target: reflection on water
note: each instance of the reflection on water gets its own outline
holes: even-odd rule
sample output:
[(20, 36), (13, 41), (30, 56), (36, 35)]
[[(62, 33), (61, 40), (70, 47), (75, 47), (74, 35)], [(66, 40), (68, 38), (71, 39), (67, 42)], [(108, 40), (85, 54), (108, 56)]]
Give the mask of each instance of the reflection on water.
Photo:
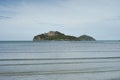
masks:
[(120, 76), (119, 78), (120, 72), (120, 42), (116, 41), (96, 41), (90, 42), (70, 41), (49, 41), (33, 42), (27, 41), (25, 42), (0, 42), (0, 80), (74, 80), (72, 79), (79, 80), (120, 80)]

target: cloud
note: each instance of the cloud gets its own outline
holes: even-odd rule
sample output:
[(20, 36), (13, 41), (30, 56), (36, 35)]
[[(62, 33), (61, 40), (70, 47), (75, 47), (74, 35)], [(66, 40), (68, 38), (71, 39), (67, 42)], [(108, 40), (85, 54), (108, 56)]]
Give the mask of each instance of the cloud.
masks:
[(106, 20), (110, 21), (120, 21), (120, 16), (116, 16), (118, 17), (114, 17)]
[(0, 20), (3, 19), (11, 19), (11, 17), (5, 16), (0, 16)]
[(43, 22), (37, 24), (43, 25), (52, 26), (61, 27), (65, 27), (64, 24), (60, 24), (52, 23), (41, 23)]
[[(100, 21), (101, 21), (108, 18), (113, 15), (112, 9), (110, 4), (111, 4), (109, 0), (109, 2), (102, 0), (103, 1), (95, 0), (90, 1), (88, 0), (84, 0), (86, 1), (80, 0), (60, 0), (56, 1), (54, 0), (49, 4), (47, 0), (45, 1), (42, 0), (41, 2), (39, 1), (34, 2), (31, 0), (30, 1), (22, 0), (22, 1), (19, 5), (15, 6), (11, 6), (7, 8), (9, 10), (7, 11), (12, 11), (17, 13), (14, 17), (14, 19), (17, 19), (12, 21), (16, 22), (17, 23), (23, 23), (21, 22), (31, 23), (35, 22), (37, 23), (41, 22), (44, 23), (59, 24), (63, 24), (67, 26), (74, 25), (80, 25), (88, 23), (94, 23)], [(54, 1), (56, 2), (52, 3)], [(107, 6), (105, 5), (108, 4)], [(114, 6), (113, 4), (112, 6)]]

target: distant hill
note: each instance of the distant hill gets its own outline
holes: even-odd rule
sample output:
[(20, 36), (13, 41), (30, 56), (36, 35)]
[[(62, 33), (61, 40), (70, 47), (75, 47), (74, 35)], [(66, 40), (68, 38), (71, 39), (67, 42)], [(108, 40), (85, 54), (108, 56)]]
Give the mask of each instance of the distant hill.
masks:
[(79, 41), (94, 41), (96, 40), (92, 37), (87, 35), (84, 35), (77, 37), (69, 35), (64, 35), (66, 34), (56, 31), (49, 31), (48, 33), (44, 33), (39, 35), (34, 36), (33, 41), (47, 40), (66, 40)]

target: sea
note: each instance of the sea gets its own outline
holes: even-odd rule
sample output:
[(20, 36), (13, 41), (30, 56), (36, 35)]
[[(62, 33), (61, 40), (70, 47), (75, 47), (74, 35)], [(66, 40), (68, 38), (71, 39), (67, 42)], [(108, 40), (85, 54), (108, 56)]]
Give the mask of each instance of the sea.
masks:
[(0, 41), (0, 80), (120, 80), (120, 41), (114, 40), (102, 40), (100, 41), (41, 41), (37, 42), (31, 41)]

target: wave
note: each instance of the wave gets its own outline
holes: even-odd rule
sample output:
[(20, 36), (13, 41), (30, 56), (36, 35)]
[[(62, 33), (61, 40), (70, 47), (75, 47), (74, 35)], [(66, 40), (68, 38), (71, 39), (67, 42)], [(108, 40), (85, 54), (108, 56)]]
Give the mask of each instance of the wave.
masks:
[(81, 74), (86, 73), (99, 73), (112, 72), (120, 72), (120, 69), (111, 69), (109, 70), (84, 70), (86, 71), (82, 70), (65, 70), (51, 71), (33, 71), (19, 72), (0, 72), (0, 75), (3, 76), (20, 76), (33, 75), (47, 75), (60, 74), (78, 74), (83, 73)]
[(30, 58), (26, 59), (28, 58), (22, 59), (0, 59), (0, 61), (13, 61), (26, 60), (79, 60), (83, 59), (81, 60), (86, 59), (120, 59), (120, 57), (86, 57), (84, 58)]

